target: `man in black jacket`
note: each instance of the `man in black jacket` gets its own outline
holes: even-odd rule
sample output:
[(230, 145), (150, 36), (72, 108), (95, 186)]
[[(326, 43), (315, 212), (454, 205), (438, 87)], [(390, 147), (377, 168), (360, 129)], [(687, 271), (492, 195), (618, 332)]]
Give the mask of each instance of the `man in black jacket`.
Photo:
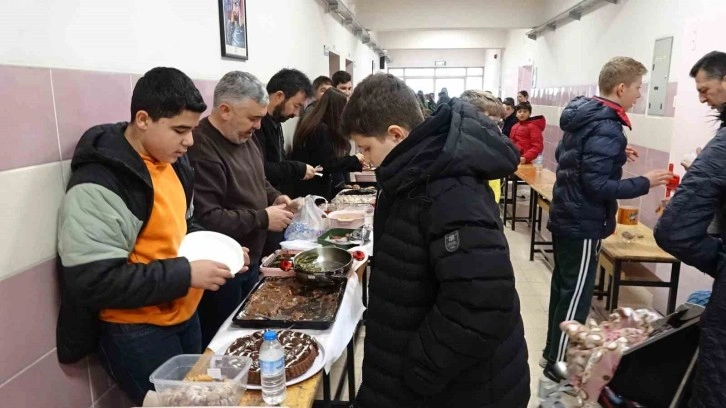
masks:
[(200, 328), (196, 312), (203, 290), (217, 291), (232, 276), (225, 265), (210, 261), (190, 261), (177, 255), (179, 244), (186, 233), (194, 229), (191, 219), (194, 174), (184, 152), (193, 144), (192, 132), (206, 106), (192, 81), (184, 73), (172, 68), (154, 68), (137, 81), (131, 100), (131, 121), (92, 127), (83, 135), (76, 148), (71, 166), (73, 172), (59, 214), (58, 249), (62, 264), (60, 273), (61, 305), (57, 329), (58, 357), (61, 363), (74, 363), (98, 348), (100, 361), (109, 374), (136, 405), (141, 405), (147, 391), (153, 389), (148, 377), (160, 365), (175, 355), (201, 353)]
[[(285, 142), (281, 123), (298, 116), (307, 98), (312, 96), (312, 86), (307, 76), (298, 70), (294, 69), (282, 69), (271, 78), (265, 87), (269, 95), (268, 114), (261, 120), (261, 128), (254, 135), (262, 149), (264, 157), (264, 166), (265, 174), (270, 184), (277, 190), (287, 194), (292, 186), (301, 180), (309, 180), (315, 177), (316, 169), (303, 162), (287, 160), (285, 149)], [(269, 232), (261, 255), (266, 256), (279, 249), (279, 243), (284, 239), (283, 232)]]
[(601, 241), (615, 231), (615, 216), (618, 206), (616, 199), (629, 199), (647, 194), (650, 188), (665, 184), (673, 175), (665, 170), (654, 170), (641, 177), (622, 179), (622, 168), (627, 160), (635, 160), (637, 152), (627, 146), (627, 140), (622, 126), (630, 127), (630, 121), (626, 113), (635, 103), (640, 96), (642, 77), (647, 71), (641, 63), (629, 57), (615, 57), (603, 66), (598, 79), (602, 97), (589, 98), (577, 97), (564, 109), (559, 124), (565, 133), (554, 154), (558, 163), (548, 226), (552, 233), (555, 264), (552, 276), (547, 339), (543, 353), (544, 375), (540, 380), (538, 394), (539, 399), (557, 398), (559, 386), (553, 367), (557, 362), (564, 361), (568, 338), (559, 328), (561, 321), (574, 320), (584, 323), (589, 313)]
[(505, 117), (503, 120), (502, 129), (502, 133), (509, 137), (513, 126), (518, 123), (518, 119), (515, 110), (515, 104), (513, 98), (509, 97), (506, 97), (503, 102), (505, 115)]
[(529, 374), (523, 328), (508, 247), (492, 192), (483, 181), (500, 178), (515, 172), (519, 159), (518, 151), (493, 123), (473, 106), (456, 99), (440, 107), (433, 116), (424, 121), (416, 95), (402, 80), (387, 74), (375, 74), (358, 85), (343, 112), (342, 131), (352, 136), (368, 161), (377, 166), (377, 177), (381, 190), (376, 206), (374, 233), (375, 257), (370, 282), (362, 382), (355, 406), (365, 408), (448, 407), (525, 408), (529, 398)]
[(690, 75), (695, 78), (700, 101), (720, 112), (721, 125), (716, 135), (704, 148), (688, 169), (681, 184), (667, 206), (655, 229), (655, 237), (659, 246), (687, 264), (692, 265), (714, 278), (711, 297), (701, 320), (701, 337), (691, 407), (700, 408), (722, 406), (726, 400), (726, 284), (726, 251), (723, 246), (726, 241), (726, 174), (726, 96), (726, 53), (713, 51), (702, 58), (693, 66)]

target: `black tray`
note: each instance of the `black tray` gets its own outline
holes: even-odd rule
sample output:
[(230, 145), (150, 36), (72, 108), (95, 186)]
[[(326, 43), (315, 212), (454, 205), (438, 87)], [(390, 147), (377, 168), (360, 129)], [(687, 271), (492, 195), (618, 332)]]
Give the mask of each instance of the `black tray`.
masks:
[(256, 285), (234, 314), (233, 323), (237, 326), (243, 328), (253, 328), (257, 329), (268, 328), (326, 330), (334, 323), (341, 305), (347, 284), (347, 278), (343, 277), (335, 280), (335, 283), (323, 286), (303, 285), (308, 287), (312, 290), (330, 287), (332, 291), (338, 290), (334, 313), (329, 320), (307, 320), (303, 321), (287, 320), (257, 319), (243, 319), (238, 317), (247, 305), (255, 292), (266, 282), (270, 280), (274, 280), (297, 279), (293, 277), (263, 277)]

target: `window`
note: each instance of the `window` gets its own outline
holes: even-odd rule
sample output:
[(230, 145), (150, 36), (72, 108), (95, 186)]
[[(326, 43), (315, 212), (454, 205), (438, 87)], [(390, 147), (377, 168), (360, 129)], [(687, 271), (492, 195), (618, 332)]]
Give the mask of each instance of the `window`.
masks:
[(443, 67), (441, 68), (389, 68), (387, 72), (404, 80), (408, 86), (416, 92), (420, 90), (427, 94), (432, 93), (438, 95), (442, 88), (447, 88), (449, 97), (456, 97), (462, 94), (466, 90), (472, 89), (477, 90), (483, 90), (483, 81), (484, 67)]

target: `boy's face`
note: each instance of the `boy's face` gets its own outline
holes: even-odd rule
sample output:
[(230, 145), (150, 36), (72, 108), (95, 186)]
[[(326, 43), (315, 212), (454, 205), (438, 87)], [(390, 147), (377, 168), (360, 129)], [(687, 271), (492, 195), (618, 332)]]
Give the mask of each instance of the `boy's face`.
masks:
[(316, 100), (320, 100), (324, 94), (328, 89), (332, 88), (332, 84), (326, 83), (327, 84), (323, 84), (316, 89), (316, 93), (315, 96)]
[(390, 132), (383, 136), (367, 136), (355, 133), (351, 135), (356, 145), (364, 156), (364, 160), (376, 167), (380, 166), (386, 157), (407, 135), (403, 136), (396, 134), (391, 134)]
[(532, 114), (528, 111), (524, 109), (519, 109), (516, 114), (519, 121), (525, 121), (529, 119), (531, 115)]
[(710, 78), (704, 70), (699, 70), (695, 78), (696, 85), (699, 96), (700, 103), (707, 103), (712, 109), (721, 110), (726, 102), (726, 77), (721, 79), (715, 78)]
[(192, 129), (197, 126), (201, 113), (185, 110), (182, 113), (170, 118), (161, 118), (157, 121), (153, 121), (143, 110), (137, 113), (135, 124), (141, 131), (141, 144), (148, 155), (160, 162), (173, 163), (186, 153), (188, 148), (193, 145)]
[(352, 81), (350, 81), (346, 83), (341, 83), (336, 86), (336, 88), (346, 95), (346, 97), (350, 97), (352, 93), (352, 87), (353, 89)]
[(504, 105), (505, 117), (509, 117), (514, 111), (514, 108), (511, 106), (506, 104)]
[(620, 100), (623, 108), (626, 111), (630, 110), (635, 104), (641, 95), (640, 91), (642, 84), (642, 78), (639, 78), (634, 82), (629, 85), (621, 84), (618, 86), (621, 90)]

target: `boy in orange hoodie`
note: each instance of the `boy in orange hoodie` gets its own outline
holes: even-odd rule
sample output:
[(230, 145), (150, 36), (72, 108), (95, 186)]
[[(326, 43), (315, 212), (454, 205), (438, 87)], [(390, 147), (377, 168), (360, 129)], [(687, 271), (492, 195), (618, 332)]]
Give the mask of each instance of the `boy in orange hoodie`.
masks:
[(519, 122), (513, 126), (510, 135), (512, 141), (520, 151), (520, 164), (526, 164), (531, 163), (543, 150), (543, 137), (542, 133), (546, 125), (545, 117), (540, 115), (531, 117), (532, 109), (530, 103), (521, 103), (516, 108), (516, 114)]

